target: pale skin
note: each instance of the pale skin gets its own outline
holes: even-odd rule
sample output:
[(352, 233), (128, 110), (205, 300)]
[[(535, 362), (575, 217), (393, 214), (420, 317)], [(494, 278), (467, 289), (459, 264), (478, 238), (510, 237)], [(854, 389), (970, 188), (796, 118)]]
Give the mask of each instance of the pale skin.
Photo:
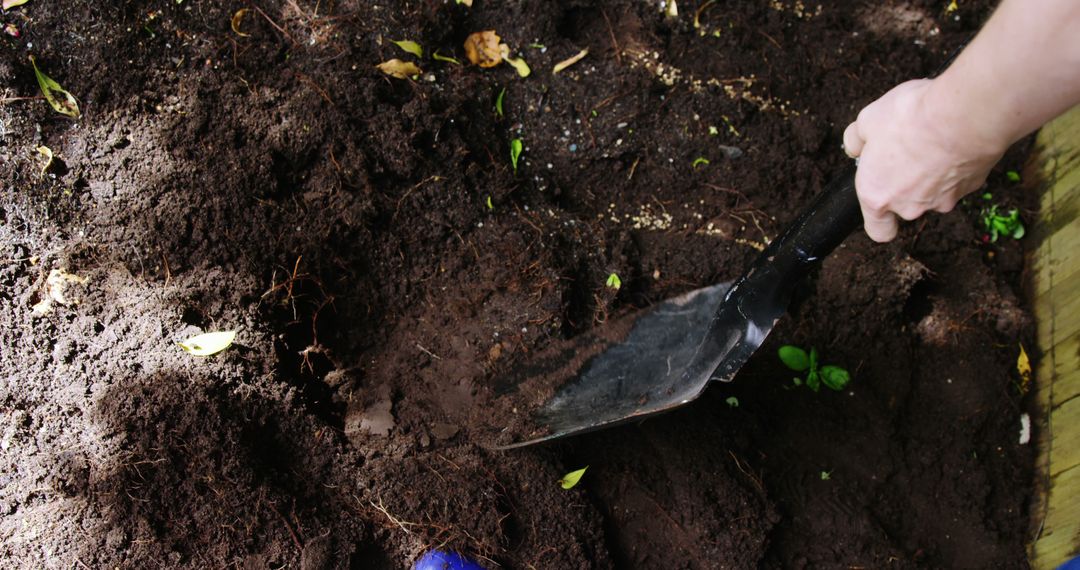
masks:
[(904, 82), (864, 108), (844, 133), (844, 147), (850, 156), (859, 158), (855, 182), (868, 236), (877, 242), (888, 242), (896, 237), (899, 219), (914, 220), (929, 211), (950, 212), (961, 198), (982, 186), (991, 169), (1012, 144), (1080, 102), (1080, 0), (1003, 0), (975, 38), (940, 77)]

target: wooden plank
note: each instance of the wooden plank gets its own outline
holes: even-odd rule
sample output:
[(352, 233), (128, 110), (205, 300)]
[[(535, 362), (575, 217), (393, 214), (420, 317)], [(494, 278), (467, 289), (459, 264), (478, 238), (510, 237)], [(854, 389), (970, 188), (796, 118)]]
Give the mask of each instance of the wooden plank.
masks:
[(1049, 506), (1042, 521), (1036, 521), (1037, 526), (1041, 522), (1042, 532), (1034, 545), (1030, 562), (1034, 569), (1054, 569), (1076, 553), (1076, 546), (1080, 541), (1080, 517), (1076, 517), (1080, 510), (1080, 466), (1059, 474), (1051, 480), (1049, 491)]
[(1039, 348), (1043, 354), (1036, 375), (1037, 400), (1043, 413), (1039, 432), (1036, 495), (1033, 502), (1033, 525), (1040, 530), (1029, 546), (1029, 561), (1036, 570), (1052, 570), (1080, 551), (1080, 391), (1080, 110), (1080, 105), (1042, 129), (1027, 173), (1046, 182), (1039, 190), (1041, 206), (1040, 219), (1030, 226), (1030, 237), (1039, 244), (1029, 258), (1034, 282), (1032, 298), (1037, 323)]

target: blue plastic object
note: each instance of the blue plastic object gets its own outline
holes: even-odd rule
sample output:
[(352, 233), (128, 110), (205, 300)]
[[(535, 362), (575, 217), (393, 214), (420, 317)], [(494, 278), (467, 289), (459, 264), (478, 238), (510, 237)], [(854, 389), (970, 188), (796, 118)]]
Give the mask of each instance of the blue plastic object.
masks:
[(1080, 570), (1080, 555), (1059, 566), (1057, 570)]
[(413, 565), (413, 570), (485, 570), (482, 566), (457, 553), (433, 550), (428, 552), (419, 560)]

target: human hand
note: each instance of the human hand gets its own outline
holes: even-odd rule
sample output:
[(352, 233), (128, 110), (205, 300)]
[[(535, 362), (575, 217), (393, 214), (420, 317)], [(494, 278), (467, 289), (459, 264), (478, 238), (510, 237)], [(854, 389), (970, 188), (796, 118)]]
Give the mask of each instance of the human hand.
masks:
[(984, 182), (990, 170), (1003, 154), (1007, 144), (987, 139), (977, 122), (983, 117), (966, 117), (961, 113), (943, 112), (944, 105), (936, 104), (931, 90), (934, 80), (922, 79), (901, 84), (864, 108), (844, 132), (844, 147), (849, 156), (859, 158), (855, 184), (868, 236), (875, 241), (886, 242), (895, 238), (898, 230), (897, 216), (912, 221), (928, 211), (949, 212), (963, 196), (978, 189)]

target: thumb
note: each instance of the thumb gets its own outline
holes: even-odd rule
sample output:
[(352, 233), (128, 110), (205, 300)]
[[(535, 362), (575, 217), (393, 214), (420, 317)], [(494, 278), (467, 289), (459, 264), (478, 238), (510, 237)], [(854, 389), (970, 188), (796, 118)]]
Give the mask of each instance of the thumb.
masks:
[(865, 206), (861, 205), (864, 222), (864, 227), (867, 234), (873, 241), (881, 243), (887, 242), (893, 240), (896, 236), (898, 232), (898, 221), (896, 215), (890, 211), (876, 211), (868, 210)]
[(860, 133), (858, 121), (849, 124), (843, 135), (843, 143), (844, 149), (848, 156), (852, 158), (858, 157), (862, 152), (865, 141)]

